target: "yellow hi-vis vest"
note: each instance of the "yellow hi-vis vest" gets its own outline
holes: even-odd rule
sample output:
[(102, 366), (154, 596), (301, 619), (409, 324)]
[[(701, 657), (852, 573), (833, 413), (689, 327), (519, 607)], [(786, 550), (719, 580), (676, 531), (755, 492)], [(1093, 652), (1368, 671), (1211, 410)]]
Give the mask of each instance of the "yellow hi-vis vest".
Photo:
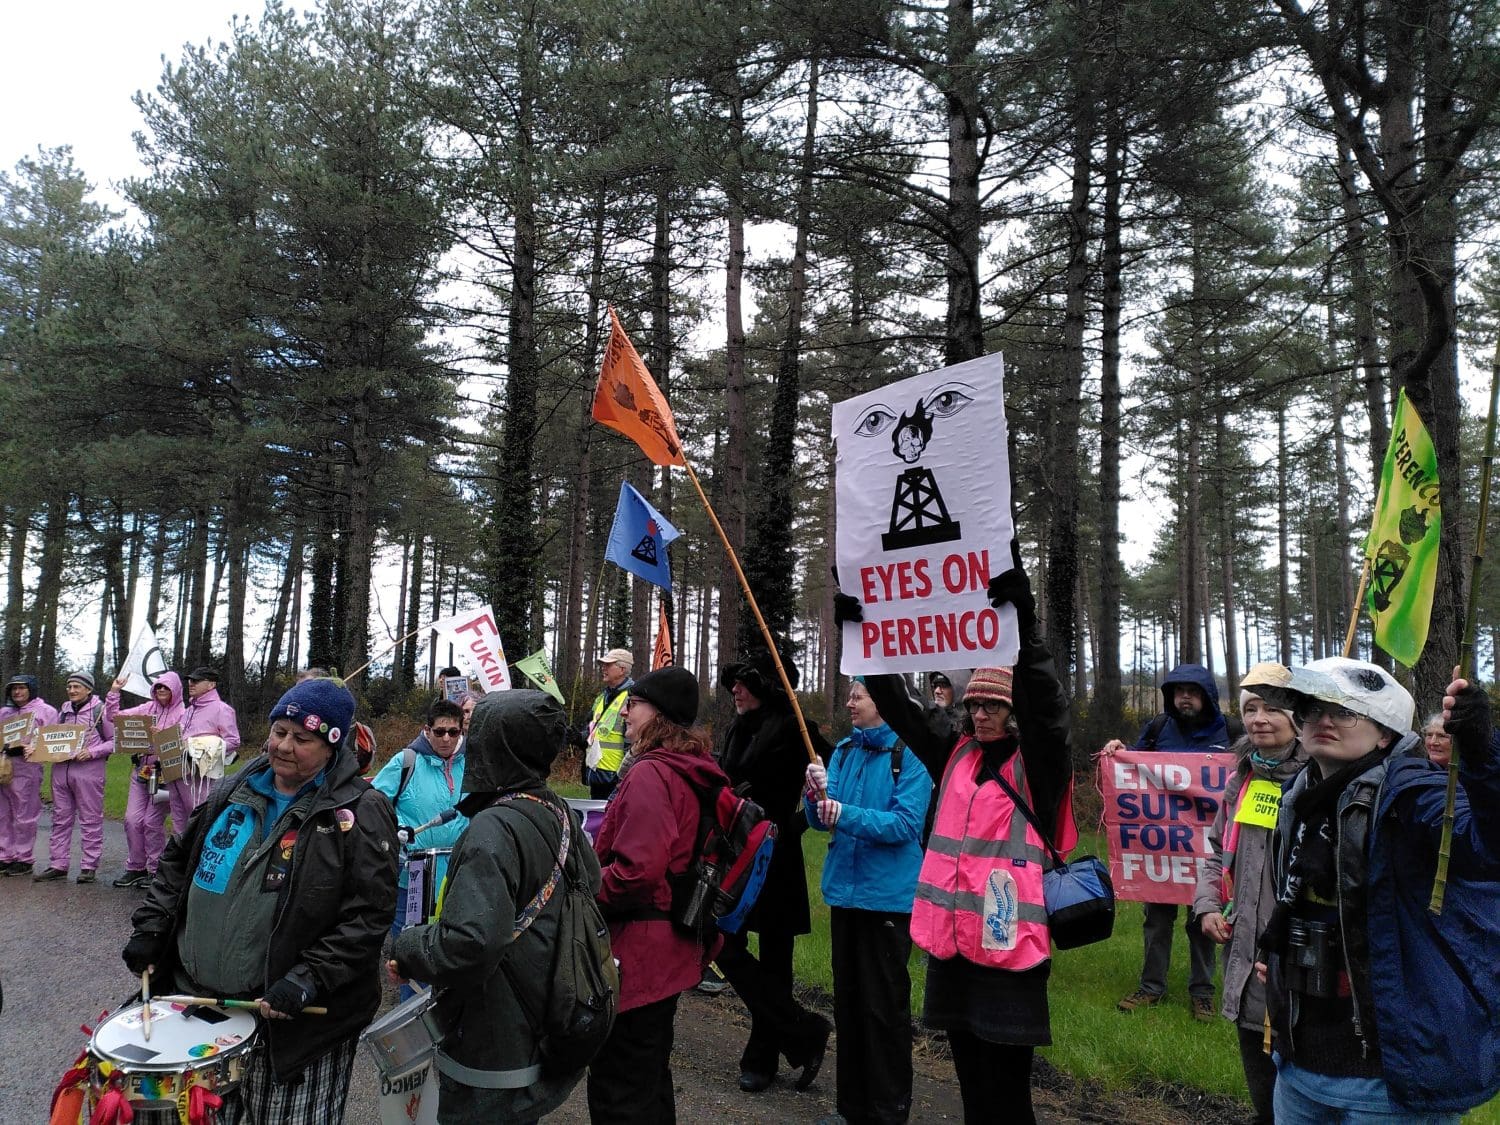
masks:
[(618, 772), (623, 761), (625, 750), (622, 713), (628, 693), (629, 681), (626, 682), (607, 705), (605, 692), (600, 692), (593, 704), (585, 764), (591, 768), (606, 772)]

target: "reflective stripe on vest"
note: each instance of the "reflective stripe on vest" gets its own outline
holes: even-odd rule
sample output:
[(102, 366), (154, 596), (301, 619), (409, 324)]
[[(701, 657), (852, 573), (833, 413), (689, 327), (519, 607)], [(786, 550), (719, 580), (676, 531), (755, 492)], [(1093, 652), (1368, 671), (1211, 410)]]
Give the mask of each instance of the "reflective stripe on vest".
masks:
[(597, 760), (587, 760), (586, 764), (593, 768), (607, 772), (617, 772), (623, 762), (625, 743), (621, 714), (629, 691), (622, 688), (606, 706), (603, 692), (594, 701), (589, 737), (590, 745), (588, 759), (594, 759), (597, 745)]
[[(977, 965), (1019, 971), (1035, 966), (1051, 956), (1043, 891), (1043, 876), (1048, 860), (1040, 837), (998, 783), (980, 783), (981, 747), (967, 736), (957, 746), (945, 769), (938, 797), (938, 809), (919, 877), (911, 924), (912, 939), (921, 948), (942, 960), (961, 955)], [(1002, 768), (1014, 789), (1030, 798), (1019, 749)]]

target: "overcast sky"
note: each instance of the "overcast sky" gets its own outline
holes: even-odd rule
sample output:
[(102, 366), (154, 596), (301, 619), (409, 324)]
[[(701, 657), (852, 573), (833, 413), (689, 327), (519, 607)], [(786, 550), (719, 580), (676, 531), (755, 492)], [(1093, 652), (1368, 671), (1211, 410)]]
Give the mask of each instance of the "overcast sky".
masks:
[(234, 15), (259, 14), (263, 7), (255, 0), (0, 0), (0, 106), (0, 168), (8, 172), (40, 146), (72, 145), (76, 164), (99, 190), (100, 200), (118, 206), (120, 200), (112, 185), (141, 171), (132, 138), (141, 121), (131, 96), (140, 89), (154, 89), (163, 70), (162, 55), (177, 61), (185, 44), (224, 40)]

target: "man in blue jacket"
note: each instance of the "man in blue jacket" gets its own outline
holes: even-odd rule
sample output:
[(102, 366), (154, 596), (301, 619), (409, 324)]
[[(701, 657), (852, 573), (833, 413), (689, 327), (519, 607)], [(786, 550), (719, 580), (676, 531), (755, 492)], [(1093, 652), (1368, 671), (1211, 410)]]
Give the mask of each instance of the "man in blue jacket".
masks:
[[(1133, 748), (1141, 750), (1224, 752), (1244, 733), (1242, 723), (1221, 713), (1217, 684), (1207, 669), (1201, 664), (1180, 664), (1161, 683), (1164, 711), (1145, 725)], [(1145, 903), (1143, 924), (1144, 952), (1143, 967), (1138, 988), (1117, 1003), (1119, 1010), (1127, 1012), (1158, 1004), (1164, 996), (1178, 906), (1172, 903)], [(1215, 944), (1199, 928), (1189, 910), (1186, 927), (1190, 950), (1189, 998), (1194, 1018), (1205, 1023), (1214, 1021), (1213, 986)], [(1103, 748), (1106, 755), (1128, 748), (1121, 740), (1113, 740)]]

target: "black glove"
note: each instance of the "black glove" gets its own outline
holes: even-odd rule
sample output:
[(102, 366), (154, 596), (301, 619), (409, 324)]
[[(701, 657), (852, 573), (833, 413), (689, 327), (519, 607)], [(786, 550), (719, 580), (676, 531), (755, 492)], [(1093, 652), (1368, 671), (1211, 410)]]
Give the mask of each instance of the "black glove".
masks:
[(3, 749), (6, 756), (12, 758), (22, 758), (25, 753), (25, 748), (20, 746), (8, 746)]
[(303, 984), (288, 977), (283, 977), (271, 985), (266, 991), (262, 999), (275, 1011), (288, 1015), (296, 1015), (314, 999), (315, 990), (312, 986)]
[(1471, 685), (1457, 695), (1449, 716), (1444, 723), (1444, 728), (1452, 740), (1460, 761), (1475, 763), (1487, 760), (1491, 753), (1492, 724), (1490, 703), (1487, 695), (1481, 688)]
[(568, 727), (566, 736), (567, 744), (573, 748), (580, 750), (587, 750), (588, 743), (588, 739), (584, 730), (580, 727)]
[(1022, 566), (1018, 543), (1013, 538), (1011, 545), (1013, 568), (991, 579), (987, 588), (987, 595), (993, 608), (998, 609), (1007, 604), (1013, 605), (1016, 610), (1019, 634), (1023, 641), (1035, 635), (1036, 623), (1036, 606), (1028, 578)]
[(122, 958), (132, 973), (139, 975), (151, 967), (160, 964), (166, 943), (164, 935), (149, 933), (135, 933), (122, 951)]
[(833, 599), (833, 616), (835, 624), (841, 626), (846, 623), (863, 621), (863, 605), (858, 598), (836, 590)]

